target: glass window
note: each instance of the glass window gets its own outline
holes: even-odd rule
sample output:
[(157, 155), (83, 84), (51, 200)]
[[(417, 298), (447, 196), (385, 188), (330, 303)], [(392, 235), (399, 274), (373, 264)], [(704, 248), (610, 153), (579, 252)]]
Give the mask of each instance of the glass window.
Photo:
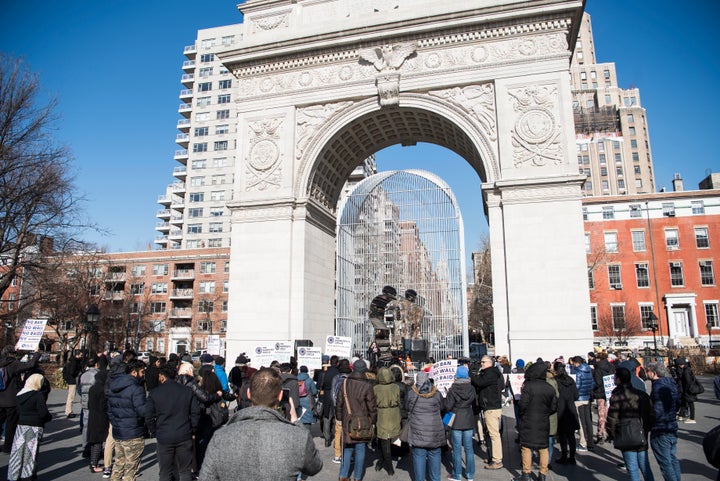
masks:
[(653, 313), (653, 304), (640, 304), (639, 307), (640, 313), (640, 317), (642, 324), (642, 329), (649, 329), (652, 323), (649, 319), (650, 314)]
[(231, 99), (231, 95), (229, 94), (224, 94), (222, 95), (218, 95), (217, 103), (219, 104), (223, 104), (230, 103)]
[(223, 214), (223, 207), (211, 207), (210, 210), (210, 216), (222, 216)]
[(207, 127), (198, 127), (194, 129), (194, 135), (197, 136), (207, 136), (209, 133), (209, 128)]
[(649, 287), (648, 263), (636, 263), (635, 267), (637, 286), (639, 288), (645, 287)]
[(152, 314), (160, 313), (164, 313), (166, 310), (166, 303), (164, 302), (151, 302), (150, 305), (150, 310)]
[(214, 142), (214, 150), (216, 151), (220, 151), (227, 150), (228, 148), (228, 141), (218, 141)]
[(591, 326), (592, 330), (597, 331), (598, 329), (597, 308), (597, 306), (593, 305), (590, 306), (590, 310)]
[(216, 126), (216, 128), (215, 133), (219, 135), (226, 134), (229, 132), (229, 125), (227, 124), (220, 124)]
[(601, 167), (601, 176), (607, 176), (608, 174), (607, 167)]
[(219, 110), (218, 112), (217, 110), (216, 118), (217, 120), (228, 119), (230, 116), (230, 111), (228, 110)]
[(225, 191), (212, 191), (211, 193), (210, 200), (214, 201), (223, 200), (225, 199)]
[(207, 151), (208, 144), (206, 143), (194, 143), (193, 146), (193, 151), (194, 153), (205, 152)]
[(197, 223), (195, 224), (188, 224), (187, 227), (187, 233), (195, 234), (199, 234), (202, 233), (202, 224)]
[(610, 287), (615, 289), (618, 288), (622, 288), (621, 275), (621, 266), (617, 264), (608, 265), (608, 278)]
[(199, 69), (199, 77), (207, 77), (212, 75), (213, 73), (213, 67), (204, 67)]
[(629, 127), (629, 134), (632, 135), (636, 135), (636, 131), (635, 127)]
[(203, 215), (203, 208), (192, 208), (188, 210), (188, 217), (191, 218), (195, 218), (202, 217)]
[[(633, 162), (639, 162), (639, 153), (637, 152), (632, 152), (632, 154), (631, 154)], [(638, 167), (638, 174), (639, 172), (639, 166), (635, 166)]]
[(232, 84), (232, 80), (231, 79), (227, 79), (225, 80), (220, 80), (218, 83), (219, 89), (227, 89), (231, 88)]
[(633, 247), (633, 251), (638, 252), (645, 251), (646, 249), (645, 233), (644, 230), (633, 230), (631, 232)]
[(630, 144), (631, 148), (632, 148), (636, 149), (638, 145), (636, 139), (631, 139)]
[(200, 293), (214, 293), (215, 291), (215, 281), (202, 281), (204, 282), (200, 282)]
[(701, 285), (706, 286), (711, 286), (715, 285), (714, 275), (713, 268), (713, 264), (711, 260), (707, 260), (703, 261), (699, 261), (700, 274), (701, 278)]
[(709, 246), (708, 227), (696, 227), (694, 230), (695, 233), (696, 245), (697, 248), (708, 248)]
[(616, 232), (604, 232), (604, 240), (606, 252), (610, 252), (613, 253), (618, 252), (618, 240)]
[(138, 277), (145, 276), (146, 269), (146, 265), (135, 265), (132, 267), (132, 271), (131, 271), (133, 276)]
[(630, 213), (630, 217), (633, 218), (640, 218), (642, 215), (642, 208), (641, 204), (631, 204), (629, 207)]
[(590, 289), (594, 289), (595, 285), (594, 284), (594, 271), (588, 265), (588, 284)]
[(704, 201), (700, 200), (696, 201), (691, 201), (692, 210), (692, 214), (695, 215), (701, 215), (705, 214), (704, 205)]
[(211, 103), (211, 97), (207, 96), (203, 96), (205, 97), (198, 97), (196, 101), (197, 106), (200, 107), (205, 107), (210, 105)]
[(222, 239), (220, 238), (210, 238), (212, 239), (208, 239), (208, 247), (213, 248), (217, 248), (222, 247)]
[(675, 207), (673, 202), (663, 202), (662, 204), (663, 216), (666, 216), (671, 217), (675, 216)]
[(614, 329), (618, 330), (620, 329), (624, 329), (626, 325), (625, 316), (625, 305), (611, 305), (612, 316), (613, 324)]
[(585, 235), (585, 249), (586, 253), (590, 253), (591, 251), (591, 242), (590, 233), (586, 232)]
[(157, 283), (153, 283), (151, 286), (151, 293), (154, 294), (167, 294), (168, 290), (168, 284), (165, 282), (159, 282)]
[(682, 262), (673, 261), (675, 262), (670, 262), (670, 268), (671, 286), (684, 286), (684, 279), (682, 266)]
[(195, 176), (190, 178), (190, 184), (192, 187), (196, 187), (203, 186), (205, 183), (205, 177), (203, 176)]
[(192, 203), (199, 202), (203, 202), (204, 200), (204, 193), (202, 192), (197, 192), (193, 193), (189, 193), (189, 202)]
[(704, 304), (706, 320), (706, 324), (710, 324), (713, 327), (720, 327), (720, 322), (719, 311), (717, 302), (708, 302)]
[(211, 222), (209, 225), (209, 232), (212, 233), (219, 233), (223, 232), (223, 226), (222, 222)]
[(195, 170), (201, 170), (206, 168), (207, 161), (204, 159), (196, 159), (191, 162), (191, 168)]
[(151, 273), (155, 276), (168, 275), (169, 269), (169, 268), (168, 264), (154, 264), (153, 267), (153, 273)]
[(212, 90), (212, 82), (201, 82), (203, 83), (199, 83), (197, 88), (199, 92), (206, 92)]
[(216, 272), (216, 263), (214, 262), (201, 262), (200, 267), (200, 272), (204, 274), (212, 274)]
[(214, 59), (214, 54), (210, 53), (211, 54), (202, 54), (201, 57), (201, 62), (204, 63), (212, 62)]
[(607, 220), (614, 219), (614, 207), (612, 206), (603, 206), (602, 209), (603, 219)]
[(627, 118), (628, 123), (633, 123), (634, 121), (634, 116), (633, 114), (629, 114), (628, 113)]
[(606, 155), (604, 154), (600, 154), (599, 156), (599, 160), (601, 164), (605, 164), (606, 162)]
[(622, 158), (620, 153), (616, 153), (614, 156), (615, 160), (616, 163), (620, 163), (622, 162)]
[(679, 244), (678, 229), (665, 229), (664, 233), (665, 235), (666, 246), (668, 250), (675, 250), (679, 248)]

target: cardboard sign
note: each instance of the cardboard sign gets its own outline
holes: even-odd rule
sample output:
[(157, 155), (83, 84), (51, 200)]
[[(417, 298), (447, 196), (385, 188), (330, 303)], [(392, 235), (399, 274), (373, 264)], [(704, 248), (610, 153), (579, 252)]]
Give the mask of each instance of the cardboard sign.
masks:
[(615, 375), (609, 375), (603, 376), (603, 383), (606, 395), (607, 402), (609, 403), (610, 401), (612, 391), (616, 388), (615, 381), (614, 382)]
[(352, 337), (331, 336), (327, 336), (325, 350), (325, 354), (329, 356), (337, 355), (341, 359), (350, 359), (352, 356)]
[(298, 353), (297, 362), (298, 366), (307, 366), (311, 370), (317, 370), (322, 369), (322, 353), (321, 348), (309, 347), (298, 347)]
[(433, 380), (434, 384), (444, 397), (446, 396), (447, 392), (454, 381), (457, 368), (457, 359), (448, 359), (436, 362), (433, 366), (430, 372), (430, 376)]
[(21, 350), (32, 351), (36, 350), (43, 335), (47, 320), (48, 319), (28, 319), (25, 323), (19, 339), (15, 347), (16, 350)]

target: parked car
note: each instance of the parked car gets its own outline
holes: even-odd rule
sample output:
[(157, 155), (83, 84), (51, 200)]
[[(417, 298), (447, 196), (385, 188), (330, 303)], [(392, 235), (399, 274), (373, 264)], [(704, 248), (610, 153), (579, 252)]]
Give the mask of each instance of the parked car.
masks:
[(200, 357), (208, 351), (204, 350), (201, 350), (203, 351), (195, 351), (191, 353), (191, 358), (193, 362), (200, 362)]

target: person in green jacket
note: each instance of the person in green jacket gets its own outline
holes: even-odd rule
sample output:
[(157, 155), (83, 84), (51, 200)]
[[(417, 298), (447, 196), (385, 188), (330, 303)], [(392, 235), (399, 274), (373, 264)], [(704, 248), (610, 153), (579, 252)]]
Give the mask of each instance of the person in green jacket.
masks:
[(378, 383), (374, 386), (374, 390), (377, 403), (377, 436), (380, 446), (381, 457), (378, 461), (375, 467), (375, 471), (380, 471), (384, 467), (390, 476), (394, 475), (391, 454), (391, 446), (394, 439), (398, 437), (401, 431), (400, 390), (395, 382), (395, 378), (391, 370), (387, 367), (383, 367), (378, 370), (377, 377)]

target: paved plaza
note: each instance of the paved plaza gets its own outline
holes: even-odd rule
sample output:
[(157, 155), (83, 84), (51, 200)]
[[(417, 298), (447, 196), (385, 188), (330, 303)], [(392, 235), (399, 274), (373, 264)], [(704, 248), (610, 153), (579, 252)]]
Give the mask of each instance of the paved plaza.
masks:
[[(80, 438), (78, 419), (66, 419), (63, 414), (66, 390), (53, 390), (48, 403), (55, 420), (48, 424), (40, 450), (38, 480), (76, 481), (102, 480), (102, 475), (90, 473), (88, 460), (81, 457)], [(720, 402), (714, 398), (711, 377), (701, 377), (706, 389), (696, 404), (696, 424), (680, 423), (678, 450), (684, 481), (715, 480), (716, 471), (705, 460), (702, 449), (702, 438), (705, 433), (720, 422)], [(566, 466), (554, 465), (548, 476), (548, 480), (606, 481), (628, 479), (627, 473), (616, 466), (621, 460), (620, 452), (607, 445), (598, 446), (594, 452), (578, 453), (576, 466)], [(509, 481), (520, 473), (519, 446), (514, 442), (515, 434), (514, 429), (505, 429), (503, 436), (504, 469), (489, 471), (482, 468), (485, 457), (484, 448), (476, 447), (476, 480)], [(395, 476), (391, 477), (384, 472), (376, 472), (372, 466), (379, 453), (368, 450), (364, 481), (411, 480), (411, 456), (407, 456), (398, 462)], [(335, 481), (338, 477), (339, 465), (332, 463), (332, 448), (325, 448), (316, 424), (313, 428), (316, 443), (324, 461), (323, 471), (310, 479), (324, 481)], [(156, 446), (154, 439), (148, 439), (146, 445), (138, 481), (150, 481), (158, 478), (158, 467), (155, 456)], [(513, 427), (513, 407), (506, 407), (503, 413), (506, 427)], [(8, 454), (0, 454), (0, 479), (5, 479), (8, 459)], [(446, 479), (451, 457), (449, 451), (443, 454), (443, 467), (442, 480)], [(656, 480), (663, 480), (657, 464), (651, 454), (652, 467)], [(75, 412), (79, 412), (79, 403), (75, 404)], [(282, 449), (281, 440), (278, 440), (278, 449)]]

